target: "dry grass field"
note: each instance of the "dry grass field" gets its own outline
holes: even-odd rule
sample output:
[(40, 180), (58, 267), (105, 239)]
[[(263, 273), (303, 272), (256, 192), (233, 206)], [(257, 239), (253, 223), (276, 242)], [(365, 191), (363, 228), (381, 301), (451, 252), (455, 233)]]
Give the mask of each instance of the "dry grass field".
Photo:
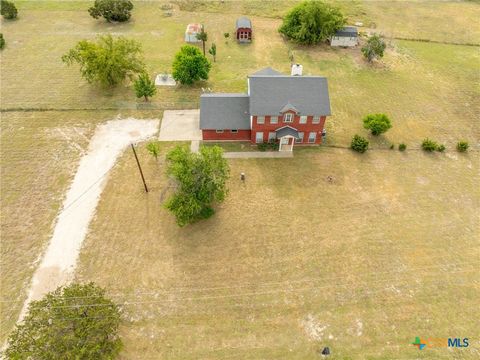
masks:
[[(26, 288), (48, 240), (64, 196), (96, 125), (117, 116), (160, 117), (164, 108), (196, 108), (202, 86), (218, 91), (245, 91), (247, 74), (266, 66), (289, 72), (289, 50), (307, 73), (328, 76), (333, 115), (327, 122), (327, 145), (345, 147), (356, 132), (370, 137), (373, 150), (361, 156), (344, 149), (326, 147), (297, 150), (293, 159), (231, 160), (230, 195), (212, 219), (180, 230), (161, 204), (170, 191), (164, 173), (164, 154), (172, 144), (162, 144), (162, 156), (157, 163), (143, 150), (139, 151), (152, 192), (145, 196), (132, 157), (126, 151), (110, 176), (81, 255), (77, 279), (98, 281), (124, 308), (125, 359), (189, 358), (193, 359), (314, 358), (323, 345), (332, 347), (332, 358), (347, 359), (477, 358), (480, 350), (478, 341), (479, 267), (479, 171), (480, 47), (441, 43), (480, 43), (480, 4), (473, 2), (338, 2), (352, 21), (360, 20), (391, 38), (428, 39), (439, 43), (388, 39), (387, 55), (380, 64), (366, 66), (357, 49), (306, 48), (287, 43), (276, 31), (291, 1), (195, 2), (175, 1), (172, 17), (163, 17), (162, 2), (136, 2), (132, 20), (127, 24), (109, 24), (91, 19), (86, 11), (91, 2), (17, 1), (20, 19), (10, 22), (2, 20), (1, 27), (8, 45), (0, 54), (1, 144), (1, 342), (12, 328), (26, 294)], [(161, 88), (149, 105), (136, 100), (130, 83), (111, 90), (101, 89), (82, 80), (77, 67), (67, 68), (59, 57), (80, 40), (111, 32), (141, 41), (148, 70), (153, 75), (170, 69), (172, 58), (183, 43), (185, 24), (202, 21), (219, 51), (208, 81), (192, 87)], [(420, 353), (410, 343), (417, 337), (472, 337), (471, 348), (458, 350), (434, 349)], [(222, 33), (233, 30), (235, 16), (249, 13), (255, 26), (255, 40), (251, 45), (225, 44)], [(361, 117), (368, 112), (386, 112), (393, 120), (393, 129), (375, 140), (362, 128)], [(418, 145), (427, 136), (447, 145), (446, 154), (423, 154)], [(471, 151), (460, 155), (453, 149), (460, 138), (470, 141)], [(387, 150), (391, 143), (407, 143), (407, 152)], [(248, 174), (245, 186), (237, 180), (241, 170)]]

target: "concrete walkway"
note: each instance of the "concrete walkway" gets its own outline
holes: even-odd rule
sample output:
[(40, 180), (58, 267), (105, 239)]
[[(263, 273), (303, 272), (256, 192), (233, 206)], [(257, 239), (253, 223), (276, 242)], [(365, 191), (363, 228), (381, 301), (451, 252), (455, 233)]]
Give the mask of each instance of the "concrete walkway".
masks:
[(291, 151), (281, 151), (283, 152), (276, 151), (266, 152), (268, 151), (264, 152), (228, 152), (224, 153), (224, 157), (227, 158), (292, 158), (293, 156), (293, 152)]

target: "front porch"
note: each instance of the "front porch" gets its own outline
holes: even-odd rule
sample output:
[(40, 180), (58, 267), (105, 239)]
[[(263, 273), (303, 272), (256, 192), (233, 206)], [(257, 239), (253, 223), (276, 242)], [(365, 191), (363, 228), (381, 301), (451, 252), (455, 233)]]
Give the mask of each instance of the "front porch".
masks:
[(276, 136), (278, 140), (279, 138), (279, 151), (286, 152), (291, 152), (293, 151), (293, 147), (296, 139), (300, 139), (299, 135), (297, 130), (292, 127), (288, 126), (285, 126), (281, 128), (276, 130)]

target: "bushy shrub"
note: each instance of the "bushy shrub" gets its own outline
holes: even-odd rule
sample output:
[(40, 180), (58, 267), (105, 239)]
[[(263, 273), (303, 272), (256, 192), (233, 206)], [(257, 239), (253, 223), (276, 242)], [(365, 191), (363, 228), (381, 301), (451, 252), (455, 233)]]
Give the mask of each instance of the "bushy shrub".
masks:
[(376, 58), (381, 58), (383, 57), (386, 46), (385, 42), (383, 40), (379, 35), (375, 34), (373, 36), (368, 39), (367, 43), (361, 50), (362, 53), (366, 59), (370, 62), (374, 60)]
[(422, 145), (421, 145), (423, 150), (430, 152), (432, 152), (436, 150), (438, 146), (438, 144), (434, 141), (427, 138), (423, 140)]
[(96, 19), (103, 17), (109, 22), (115, 21), (116, 22), (124, 22), (129, 20), (131, 16), (131, 10), (133, 9), (133, 5), (131, 1), (127, 0), (95, 0), (94, 6), (88, 9), (89, 14)]
[(459, 152), (465, 152), (467, 151), (469, 147), (469, 143), (466, 141), (461, 141), (459, 142), (458, 142), (456, 147)]
[(401, 151), (405, 151), (407, 147), (407, 145), (403, 143), (401, 143), (400, 145), (399, 143), (398, 149)]
[(0, 49), (3, 49), (5, 46), (5, 40), (2, 33), (0, 33)]
[(160, 149), (159, 144), (158, 142), (149, 142), (146, 147), (147, 150), (156, 160), (158, 157)]
[(356, 135), (352, 138), (351, 145), (351, 149), (358, 152), (363, 153), (366, 151), (367, 151), (369, 145), (369, 141), (366, 139), (358, 135)]
[(258, 150), (262, 151), (266, 151), (268, 149), (269, 145), (267, 142), (265, 142), (257, 144), (257, 146)]
[(371, 114), (367, 115), (363, 118), (364, 128), (371, 130), (372, 135), (379, 135), (385, 132), (392, 127), (391, 122), (387, 115), (379, 113), (380, 114)]
[(440, 152), (444, 152), (446, 148), (445, 145), (441, 144), (437, 146), (436, 151)]
[(16, 6), (12, 2), (4, 0), (2, 0), (0, 3), (1, 8), (0, 12), (2, 16), (6, 19), (13, 19), (17, 18), (18, 11), (17, 10)]
[(393, 142), (390, 146), (390, 149), (393, 150), (395, 146), (394, 146)]

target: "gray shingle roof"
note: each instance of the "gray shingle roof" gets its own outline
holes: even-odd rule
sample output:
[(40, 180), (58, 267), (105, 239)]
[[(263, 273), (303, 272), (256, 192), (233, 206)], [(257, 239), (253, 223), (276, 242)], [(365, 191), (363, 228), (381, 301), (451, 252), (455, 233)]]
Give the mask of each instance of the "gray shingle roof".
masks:
[(250, 76), (249, 75), (250, 97), (250, 103), (249, 110), (251, 115), (272, 115), (279, 114), (284, 106), (289, 103), (295, 107), (301, 115), (331, 115), (327, 78), (318, 76), (301, 76), (279, 75), (275, 70), (270, 69), (277, 73), (273, 76), (264, 74), (266, 69), (263, 70)]
[(200, 96), (200, 128), (205, 129), (220, 130), (227, 129), (250, 130), (249, 101), (249, 97), (247, 94), (229, 93), (207, 93)]
[(277, 71), (270, 67), (267, 67), (252, 74), (248, 77), (259, 76), (275, 76), (279, 75), (282, 76), (285, 74), (281, 74), (283, 73)]
[(335, 36), (352, 37), (357, 37), (358, 35), (358, 31), (356, 27), (348, 26), (338, 30), (335, 34)]
[(285, 126), (276, 130), (276, 137), (279, 138), (289, 135), (295, 137), (296, 139), (300, 139), (299, 135), (297, 130), (289, 126)]
[(236, 29), (243, 28), (249, 28), (251, 29), (252, 27), (250, 19), (249, 19), (246, 17), (241, 17), (236, 20)]

